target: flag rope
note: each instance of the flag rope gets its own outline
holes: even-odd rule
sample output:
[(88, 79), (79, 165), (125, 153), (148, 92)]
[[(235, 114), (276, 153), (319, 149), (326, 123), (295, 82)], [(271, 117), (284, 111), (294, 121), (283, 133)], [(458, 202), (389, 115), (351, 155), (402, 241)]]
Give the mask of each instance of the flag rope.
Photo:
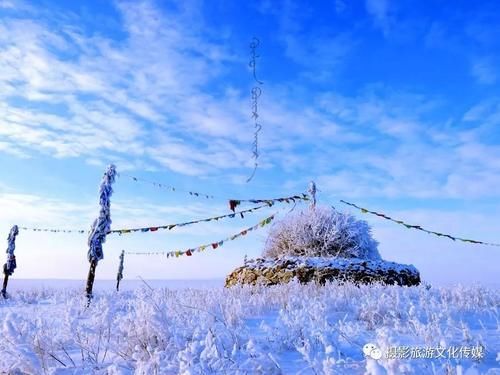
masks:
[(154, 186), (175, 192), (181, 192), (186, 193), (192, 196), (214, 199), (228, 200), (230, 202), (239, 202), (235, 205), (237, 205), (243, 202), (258, 203), (265, 203), (279, 201), (292, 200), (309, 200), (308, 194), (302, 193), (299, 195), (295, 195), (287, 197), (282, 198), (262, 199), (233, 199), (223, 198), (212, 195), (180, 189), (173, 186), (162, 183), (152, 181), (134, 176), (124, 173), (120, 172), (118, 176), (123, 176), (128, 178), (136, 182), (141, 182), (150, 184)]
[[(244, 213), (252, 212), (259, 209), (273, 206), (275, 202), (296, 203), (296, 200), (309, 200), (308, 195), (303, 193), (300, 197), (299, 195), (283, 198), (279, 198), (263, 200), (229, 200), (229, 206), (233, 213), (209, 218), (180, 223), (165, 225), (136, 228), (112, 230), (106, 234), (118, 233), (120, 235), (135, 232), (154, 232), (164, 228), (170, 230), (176, 227), (190, 225), (202, 222), (216, 221), (220, 219), (228, 217), (233, 218), (237, 215), (243, 216)], [(369, 213), (404, 226), (409, 229), (416, 229), (440, 237), (445, 237), (454, 241), (491, 246), (500, 247), (500, 244), (463, 238), (422, 228), (420, 225), (412, 225), (400, 220), (394, 219), (384, 214), (361, 207), (353, 203), (342, 200), (339, 201), (343, 203), (359, 210), (363, 213)], [(19, 230), (39, 232), (64, 233), (75, 233), (82, 234), (89, 233), (89, 230), (59, 229), (37, 228), (19, 226)], [(249, 209), (235, 212), (235, 208), (242, 202), (265, 203), (264, 205), (254, 207)]]
[(500, 244), (468, 239), (458, 237), (447, 234), (442, 233), (429, 230), (423, 228), (419, 225), (414, 225), (408, 224), (403, 221), (394, 219), (384, 214), (369, 210), (352, 203), (340, 199), (340, 202), (353, 207), (359, 210), (363, 213), (369, 213), (377, 216), (404, 226), (409, 229), (414, 229), (418, 230), (441, 237), (445, 237), (450, 239), (454, 241), (458, 240), (463, 242), (475, 244), (479, 244), (491, 246), (495, 246), (499, 247)]
[(294, 204), (298, 200), (308, 201), (309, 199), (308, 194), (302, 193), (302, 195), (296, 195), (282, 198), (264, 199), (257, 199), (237, 200), (233, 199), (229, 200), (229, 208), (234, 212), (236, 207), (243, 202), (250, 202), (255, 204), (260, 203), (265, 203), (269, 206), (272, 206), (276, 202), (283, 202), (290, 203), (291, 200)]
[(236, 234), (219, 241), (203, 245), (185, 250), (163, 251), (144, 252), (134, 251), (127, 251), (126, 254), (135, 255), (166, 255), (167, 258), (172, 257), (178, 257), (182, 255), (191, 256), (196, 252), (200, 252), (204, 251), (208, 248), (216, 249), (221, 246), (228, 241), (232, 241), (240, 237), (245, 236), (248, 232), (253, 231), (270, 224), (277, 214), (278, 213), (274, 213), (274, 214), (262, 220), (257, 224), (251, 227), (245, 229)]
[(176, 227), (180, 227), (194, 224), (202, 222), (209, 222), (214, 220), (216, 221), (220, 219), (228, 217), (233, 218), (237, 215), (239, 215), (244, 218), (243, 214), (245, 213), (252, 212), (259, 209), (269, 207), (268, 205), (263, 205), (261, 206), (253, 207), (253, 208), (224, 215), (203, 219), (186, 222), (174, 224), (151, 227), (135, 228), (127, 229), (111, 230), (110, 233), (118, 233), (119, 235), (127, 233), (136, 232), (154, 232), (160, 229), (166, 229), (170, 230)]
[[(154, 232), (161, 229), (166, 229), (170, 230), (176, 227), (180, 227), (194, 224), (202, 222), (218, 221), (220, 219), (229, 217), (230, 218), (235, 218), (238, 214), (242, 218), (244, 218), (243, 214), (255, 211), (263, 208), (267, 208), (271, 206), (267, 204), (265, 205), (257, 206), (252, 208), (228, 214), (202, 219), (186, 222), (157, 226), (141, 227), (137, 228), (121, 229), (111, 230), (106, 234), (112, 234), (114, 233), (123, 234), (135, 232)], [(62, 233), (78, 233), (80, 234), (89, 233), (89, 230), (58, 229), (37, 228), (23, 227), (19, 227), (19, 229), (27, 231)]]
[(43, 228), (23, 227), (19, 227), (20, 230), (38, 232), (42, 232), (63, 233), (74, 233), (83, 234), (88, 233), (91, 231), (89, 230), (85, 230), (67, 229), (63, 229)]
[(182, 192), (187, 193), (190, 195), (200, 197), (204, 197), (208, 199), (213, 199), (217, 198), (215, 196), (202, 193), (185, 190), (179, 189), (173, 186), (162, 183), (160, 183), (141, 178), (134, 176), (121, 172), (118, 175), (119, 177), (123, 176), (128, 178), (136, 182), (141, 182), (145, 183), (164, 189), (169, 190), (173, 192)]

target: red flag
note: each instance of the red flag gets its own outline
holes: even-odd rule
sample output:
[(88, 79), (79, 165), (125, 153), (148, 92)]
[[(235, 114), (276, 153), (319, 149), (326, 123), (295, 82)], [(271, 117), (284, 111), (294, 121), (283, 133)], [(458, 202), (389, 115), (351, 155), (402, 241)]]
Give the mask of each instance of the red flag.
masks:
[(239, 200), (230, 200), (229, 202), (229, 206), (232, 211), (235, 212), (235, 208), (241, 203)]

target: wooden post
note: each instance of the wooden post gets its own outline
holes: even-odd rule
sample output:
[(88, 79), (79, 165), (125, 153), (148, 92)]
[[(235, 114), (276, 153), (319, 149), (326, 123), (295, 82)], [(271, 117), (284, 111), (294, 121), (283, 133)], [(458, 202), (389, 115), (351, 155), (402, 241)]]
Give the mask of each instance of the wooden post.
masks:
[(9, 275), (7, 272), (6, 274), (4, 269), (4, 276), (3, 287), (1, 291), (2, 297), (6, 299), (7, 297), (6, 289), (7, 287)]
[(90, 262), (89, 274), (88, 272), (88, 274), (86, 286), (86, 294), (88, 301), (89, 305), (93, 295), (92, 293), (94, 280), (95, 278), (95, 272), (97, 264), (97, 263), (96, 259)]
[(19, 232), (17, 225), (14, 225), (11, 229), (8, 238), (7, 258), (7, 262), (4, 264), (3, 269), (4, 275), (3, 286), (1, 292), (3, 298), (7, 298), (7, 288), (9, 276), (13, 274), (14, 270), (16, 267), (16, 259), (14, 255), (15, 245), (15, 239)]
[(103, 259), (103, 243), (105, 242), (107, 234), (111, 231), (111, 226), (110, 198), (113, 192), (112, 185), (114, 183), (116, 175), (116, 168), (114, 165), (110, 165), (104, 175), (100, 185), (99, 194), (100, 211), (99, 216), (93, 223), (88, 240), (88, 244), (89, 248), (87, 256), (90, 266), (86, 286), (87, 307), (89, 306), (93, 296), (92, 292), (96, 269), (99, 260)]
[(119, 286), (120, 282), (123, 277), (123, 271), (124, 267), (123, 265), (124, 261), (124, 257), (125, 253), (123, 249), (122, 252), (120, 256), (119, 257), (120, 260), (119, 265), (117, 276), (117, 282), (116, 287), (117, 293), (119, 290)]

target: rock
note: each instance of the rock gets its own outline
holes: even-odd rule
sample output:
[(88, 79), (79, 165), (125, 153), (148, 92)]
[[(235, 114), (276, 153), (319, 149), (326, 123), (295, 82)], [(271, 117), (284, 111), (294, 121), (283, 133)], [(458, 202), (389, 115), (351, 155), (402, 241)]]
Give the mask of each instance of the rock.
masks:
[(256, 285), (256, 284), (273, 285), (286, 283), (296, 277), (301, 283), (316, 282), (320, 284), (330, 281), (348, 281), (360, 284), (366, 284), (378, 282), (403, 286), (414, 286), (420, 284), (420, 275), (417, 269), (412, 265), (407, 265), (381, 260), (371, 260), (352, 258), (325, 258), (303, 257), (285, 257), (277, 259), (267, 259), (259, 258), (247, 261), (246, 265), (238, 268), (228, 275), (225, 282), (226, 287), (245, 284)]

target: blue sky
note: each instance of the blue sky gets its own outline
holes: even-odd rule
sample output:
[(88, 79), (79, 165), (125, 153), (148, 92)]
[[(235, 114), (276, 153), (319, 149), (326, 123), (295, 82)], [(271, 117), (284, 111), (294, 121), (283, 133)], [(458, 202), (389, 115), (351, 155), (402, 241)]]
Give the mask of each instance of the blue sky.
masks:
[[(107, 163), (115, 163), (119, 171), (189, 190), (230, 198), (271, 198), (304, 192), (310, 179), (317, 181), (319, 202), (350, 211), (337, 200), (344, 199), (433, 230), (484, 241), (499, 242), (500, 150), (500, 14), (497, 2), (418, 2), (382, 0), (318, 2), (314, 5), (293, 1), (226, 1), (138, 2), (76, 1), (72, 2), (0, 0), (0, 230), (6, 237), (11, 224), (55, 228), (88, 228), (98, 212), (97, 186)], [(440, 282), (494, 282), (500, 259), (498, 248), (455, 243), (362, 215), (371, 224), (383, 258), (416, 265), (425, 280)], [(116, 182), (112, 205), (113, 227), (161, 225), (227, 213), (225, 199), (207, 200), (139, 184), (122, 177)], [(126, 259), (126, 277), (175, 278), (221, 278), (242, 262), (244, 254), (254, 258), (262, 251), (266, 229), (214, 251), (183, 259), (131, 256)], [(22, 233), (18, 237), (16, 278), (84, 278), (87, 271), (85, 235)], [(120, 249), (142, 251), (183, 249), (225, 238), (275, 212), (271, 209), (236, 219), (171, 231), (109, 238), (97, 278), (114, 278)], [(251, 182), (245, 183), (252, 170), (253, 128), (250, 91), (255, 84), (248, 64), (250, 57), (249, 43), (255, 35), (260, 39), (257, 77), (264, 82), (258, 108), (262, 129), (259, 135), (259, 167)]]

